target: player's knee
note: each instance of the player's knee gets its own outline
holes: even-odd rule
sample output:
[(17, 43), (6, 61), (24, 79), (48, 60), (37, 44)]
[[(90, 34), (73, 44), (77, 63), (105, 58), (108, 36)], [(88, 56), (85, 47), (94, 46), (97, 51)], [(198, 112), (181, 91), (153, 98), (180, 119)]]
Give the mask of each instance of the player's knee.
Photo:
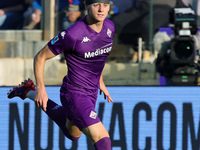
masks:
[(96, 150), (111, 150), (111, 141), (109, 137), (105, 137), (101, 139), (94, 144)]
[(66, 128), (61, 128), (63, 132), (64, 135), (69, 139), (73, 141), (77, 141), (80, 137), (81, 136), (76, 137), (70, 134), (68, 129)]
[(76, 137), (70, 134), (68, 130), (64, 132), (63, 132), (65, 136), (69, 139), (73, 141), (77, 141), (80, 137), (81, 136), (77, 137)]
[(77, 141), (80, 137), (76, 137), (72, 136), (69, 134), (70, 135), (65, 135), (67, 138), (73, 141)]

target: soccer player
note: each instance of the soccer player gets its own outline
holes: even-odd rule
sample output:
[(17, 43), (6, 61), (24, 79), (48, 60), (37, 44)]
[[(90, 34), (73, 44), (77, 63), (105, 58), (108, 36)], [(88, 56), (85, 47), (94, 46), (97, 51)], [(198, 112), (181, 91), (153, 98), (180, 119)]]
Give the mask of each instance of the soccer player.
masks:
[[(104, 98), (106, 98), (108, 102), (113, 102), (113, 101), (103, 81), (102, 73), (107, 57), (111, 51), (115, 29), (114, 25), (110, 20), (106, 18), (110, 8), (109, 0), (86, 0), (86, 8), (88, 12), (87, 16), (69, 28), (60, 32), (56, 37), (49, 41), (47, 45), (37, 53), (34, 59), (34, 73), (36, 80), (36, 84), (37, 90), (35, 87), (32, 80), (25, 81), (19, 86), (12, 89), (8, 94), (8, 98), (12, 98), (18, 96), (25, 100), (26, 97), (35, 101), (36, 105), (44, 110), (44, 111), (51, 119), (55, 121), (62, 130), (65, 136), (72, 140), (78, 140), (83, 132), (94, 144), (95, 150), (111, 150), (111, 142), (107, 131), (97, 115), (95, 109), (95, 104), (97, 99), (98, 89), (104, 93)], [(60, 89), (60, 99), (63, 106), (60, 106), (48, 98), (45, 87), (43, 77), (45, 61), (61, 53), (64, 53), (68, 69), (68, 74), (64, 77), (62, 85)]]

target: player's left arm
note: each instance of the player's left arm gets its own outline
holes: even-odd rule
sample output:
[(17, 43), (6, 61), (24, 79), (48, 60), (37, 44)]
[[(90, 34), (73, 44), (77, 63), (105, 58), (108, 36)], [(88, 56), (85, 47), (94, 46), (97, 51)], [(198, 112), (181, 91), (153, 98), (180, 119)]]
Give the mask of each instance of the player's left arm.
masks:
[(104, 99), (107, 99), (108, 102), (114, 102), (111, 97), (104, 83), (102, 74), (101, 74), (99, 82), (100, 86), (100, 95), (103, 91), (104, 95)]
[(42, 50), (40, 50), (34, 58), (34, 73), (36, 81), (37, 91), (36, 97), (35, 98), (35, 102), (37, 106), (41, 108), (45, 111), (46, 111), (47, 105), (48, 97), (44, 83), (43, 75), (45, 63), (47, 60), (55, 56), (51, 51), (48, 46), (47, 44)]

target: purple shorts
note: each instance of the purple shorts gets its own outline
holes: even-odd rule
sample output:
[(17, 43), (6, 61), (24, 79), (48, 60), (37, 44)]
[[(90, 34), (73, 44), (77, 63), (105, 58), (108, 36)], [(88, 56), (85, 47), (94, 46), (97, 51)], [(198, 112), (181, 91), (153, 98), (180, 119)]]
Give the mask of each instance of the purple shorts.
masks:
[(77, 87), (72, 86), (71, 84), (66, 84), (66, 83), (62, 85), (60, 91), (60, 96), (61, 102), (64, 108), (66, 109), (67, 113), (67, 118), (71, 121), (81, 130), (89, 126), (97, 123), (101, 121), (100, 120), (95, 110), (95, 106), (97, 97), (98, 90), (93, 90), (87, 91), (83, 89), (81, 89)]

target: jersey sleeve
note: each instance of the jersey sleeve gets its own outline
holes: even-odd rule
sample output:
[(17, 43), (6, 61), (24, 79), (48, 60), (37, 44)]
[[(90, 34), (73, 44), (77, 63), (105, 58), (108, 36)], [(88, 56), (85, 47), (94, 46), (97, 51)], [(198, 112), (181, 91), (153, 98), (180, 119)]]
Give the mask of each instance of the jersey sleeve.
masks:
[(73, 38), (68, 31), (64, 30), (65, 31), (62, 31), (55, 37), (48, 42), (48, 46), (51, 51), (56, 55), (57, 55), (65, 51), (72, 51), (74, 48), (74, 44), (75, 46), (76, 39)]

